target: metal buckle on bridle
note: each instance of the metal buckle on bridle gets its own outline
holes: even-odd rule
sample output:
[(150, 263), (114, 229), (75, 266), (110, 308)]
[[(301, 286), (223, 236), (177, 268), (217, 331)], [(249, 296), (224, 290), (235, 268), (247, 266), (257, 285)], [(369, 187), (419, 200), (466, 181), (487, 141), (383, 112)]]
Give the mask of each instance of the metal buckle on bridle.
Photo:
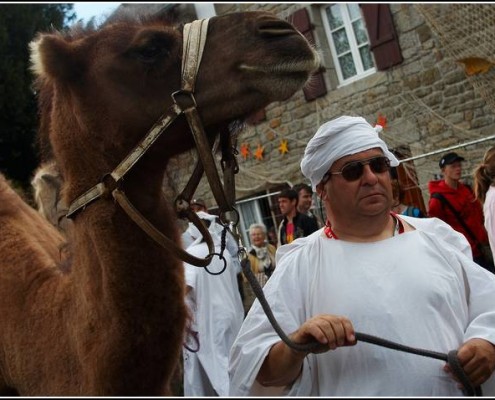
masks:
[(197, 108), (197, 104), (193, 92), (188, 90), (182, 89), (172, 93), (171, 96), (175, 104), (179, 107), (182, 112), (193, 108)]

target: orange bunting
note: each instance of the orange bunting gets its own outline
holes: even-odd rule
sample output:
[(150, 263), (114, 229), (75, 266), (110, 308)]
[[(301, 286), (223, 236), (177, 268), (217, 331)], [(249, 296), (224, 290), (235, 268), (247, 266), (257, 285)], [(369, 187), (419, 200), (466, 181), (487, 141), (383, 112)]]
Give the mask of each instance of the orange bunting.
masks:
[(255, 153), (255, 157), (257, 160), (261, 160), (263, 159), (263, 155), (264, 149), (261, 145), (262, 144), (258, 144), (258, 146)]
[(280, 154), (284, 155), (284, 154), (289, 152), (288, 148), (288, 144), (287, 140), (281, 140), (280, 144), (278, 148)]
[(250, 154), (249, 144), (245, 143), (244, 142), (241, 146), (240, 151), (241, 154), (245, 161), (247, 159)]
[(482, 58), (476, 57), (468, 57), (463, 59), (457, 60), (461, 63), (464, 64), (464, 68), (467, 75), (470, 76), (481, 73), (487, 73), (495, 64), (488, 60)]

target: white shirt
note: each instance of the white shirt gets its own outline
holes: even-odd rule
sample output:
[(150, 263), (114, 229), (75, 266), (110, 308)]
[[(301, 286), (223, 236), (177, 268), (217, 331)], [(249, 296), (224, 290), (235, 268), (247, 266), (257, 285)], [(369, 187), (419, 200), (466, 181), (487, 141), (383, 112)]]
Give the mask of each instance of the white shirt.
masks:
[[(417, 229), (382, 241), (370, 243), (356, 243), (326, 238), (320, 230), (305, 238), (299, 239), (277, 250), (277, 268), (263, 290), (279, 325), (288, 334), (296, 330), (309, 318), (321, 313), (342, 315), (350, 319), (356, 331), (381, 337), (404, 345), (445, 353), (458, 348), (464, 342), (473, 337), (484, 338), (495, 344), (495, 276), (472, 262), (470, 246), (464, 237), (437, 218), (422, 219), (400, 216)], [(355, 346), (343, 347), (317, 355), (311, 353), (305, 358), (302, 373), (291, 387), (281, 388), (278, 393), (296, 396), (462, 396), (456, 384), (443, 370), (443, 361), (389, 349), (359, 341)], [(255, 378), (271, 346), (280, 340), (256, 300), (247, 317), (232, 348), (230, 358), (231, 396), (264, 395), (266, 389), (255, 382)], [(275, 388), (269, 388), (267, 393), (273, 393)]]
[(488, 235), (491, 251), (495, 256), (495, 186), (490, 186), (486, 194), (485, 200), (483, 204), (484, 220), (484, 225)]

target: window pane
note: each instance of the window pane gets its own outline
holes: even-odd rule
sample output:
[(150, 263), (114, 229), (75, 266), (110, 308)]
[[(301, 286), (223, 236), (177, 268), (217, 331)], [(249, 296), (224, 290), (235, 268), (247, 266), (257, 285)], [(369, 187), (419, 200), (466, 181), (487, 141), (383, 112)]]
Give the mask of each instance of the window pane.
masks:
[(350, 3), (352, 4), (347, 4), (347, 6), (349, 14), (351, 21), (355, 20), (356, 19), (361, 18), (361, 14), (359, 4)]
[(339, 5), (334, 5), (332, 6), (327, 8), (326, 10), (327, 16), (331, 30), (337, 29), (337, 28), (342, 26), (343, 22), (341, 13)]
[(353, 59), (352, 60), (352, 56), (350, 53), (344, 56), (340, 57), (339, 58), (339, 62), (342, 72), (343, 78), (346, 79), (356, 75), (356, 70)]
[(353, 23), (353, 29), (357, 44), (360, 45), (368, 42), (368, 40), (365, 28), (362, 20), (358, 20)]
[(350, 47), (348, 39), (344, 28), (342, 28), (332, 34), (333, 39), (336, 49), (337, 55), (339, 55), (345, 52), (349, 51)]
[(374, 67), (374, 63), (369, 49), (369, 45), (365, 45), (359, 49), (363, 66), (364, 71), (365, 71)]
[(342, 84), (347, 84), (355, 81), (361, 77), (368, 76), (376, 67), (374, 63), (373, 55), (370, 51), (370, 41), (366, 24), (361, 8), (358, 3), (337, 3), (323, 5), (320, 10), (324, 25), (331, 47), (334, 64), (337, 70), (338, 77)]

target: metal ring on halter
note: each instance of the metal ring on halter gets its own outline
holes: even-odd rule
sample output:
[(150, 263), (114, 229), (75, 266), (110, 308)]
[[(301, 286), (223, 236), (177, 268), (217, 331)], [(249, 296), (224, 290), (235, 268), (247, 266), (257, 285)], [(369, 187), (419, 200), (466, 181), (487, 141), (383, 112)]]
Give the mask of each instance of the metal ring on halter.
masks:
[[(219, 219), (222, 224), (224, 226), (230, 223), (231, 223), (235, 226), (237, 226), (240, 220), (239, 213), (235, 208), (230, 209), (232, 210), (224, 211), (220, 211), (219, 215)], [(233, 213), (235, 217), (235, 219), (231, 219), (227, 217), (227, 213)]]
[(171, 96), (173, 99), (175, 104), (183, 111), (189, 109), (198, 107), (193, 93), (189, 91), (182, 89), (172, 93)]
[[(199, 351), (200, 349), (200, 345), (198, 332), (191, 329), (189, 329), (188, 335), (188, 339), (183, 343), (183, 347), (187, 349), (189, 351), (193, 353), (195, 353)], [(187, 344), (188, 341), (190, 336), (192, 336), (192, 337), (196, 343), (196, 349), (194, 349)]]
[(219, 275), (224, 272), (227, 266), (227, 262), (225, 258), (222, 254), (218, 253), (210, 253), (207, 257), (213, 256), (217, 255), (222, 261), (223, 259), (224, 264), (223, 268), (218, 272), (211, 272), (208, 268), (208, 266), (205, 266), (204, 268), (209, 274), (214, 275)]

